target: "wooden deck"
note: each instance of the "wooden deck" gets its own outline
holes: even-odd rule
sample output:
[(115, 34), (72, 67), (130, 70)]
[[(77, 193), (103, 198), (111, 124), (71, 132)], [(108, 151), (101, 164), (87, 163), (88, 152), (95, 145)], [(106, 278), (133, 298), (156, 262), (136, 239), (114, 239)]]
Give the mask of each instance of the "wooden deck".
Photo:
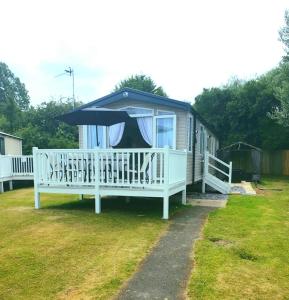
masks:
[(12, 182), (15, 180), (34, 180), (33, 165), (33, 159), (32, 155), (0, 155), (0, 193), (4, 192), (4, 182), (9, 181), (9, 189), (12, 190), (13, 186)]
[(186, 151), (172, 150), (168, 148), (162, 149), (97, 149), (93, 150), (71, 149), (66, 150), (44, 149), (33, 148), (34, 174), (35, 202), (35, 208), (40, 208), (40, 193), (46, 193), (85, 194), (91, 194), (95, 195), (95, 213), (101, 213), (101, 196), (158, 197), (163, 197), (163, 218), (168, 220), (169, 214), (169, 197), (181, 191), (183, 196), (182, 198), (184, 204), (186, 199), (186, 165), (187, 155)]

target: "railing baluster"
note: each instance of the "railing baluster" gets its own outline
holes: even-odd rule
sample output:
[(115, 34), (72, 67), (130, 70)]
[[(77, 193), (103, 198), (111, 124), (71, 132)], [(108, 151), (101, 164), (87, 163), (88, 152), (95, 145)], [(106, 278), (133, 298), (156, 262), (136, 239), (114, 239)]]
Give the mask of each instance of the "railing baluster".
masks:
[(122, 176), (121, 175), (122, 180), (122, 184), (124, 184), (124, 174), (125, 176), (124, 167), (124, 153), (122, 150), (121, 154), (122, 158), (121, 160), (122, 166), (121, 170)]
[(141, 182), (140, 167), (140, 151), (138, 151), (137, 153), (138, 161), (137, 165), (138, 164), (137, 172), (138, 184), (142, 183)]
[(116, 176), (116, 183), (118, 186), (119, 182), (119, 152), (117, 152), (116, 155), (116, 166), (117, 170), (116, 173), (117, 171)]
[(136, 172), (135, 167), (135, 153), (130, 154), (132, 155), (132, 182), (134, 185), (135, 181), (135, 170)]
[(129, 173), (130, 169), (130, 152), (126, 152), (126, 156), (127, 162), (126, 160), (127, 165), (126, 169), (127, 183), (131, 182), (130, 181), (130, 177)]

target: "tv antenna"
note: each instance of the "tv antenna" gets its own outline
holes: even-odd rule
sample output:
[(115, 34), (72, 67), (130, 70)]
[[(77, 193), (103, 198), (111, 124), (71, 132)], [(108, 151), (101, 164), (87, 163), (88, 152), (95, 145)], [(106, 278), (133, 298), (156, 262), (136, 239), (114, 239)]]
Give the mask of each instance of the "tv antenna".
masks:
[(74, 70), (69, 66), (68, 68), (63, 71), (65, 72), (58, 75), (54, 77), (56, 78), (64, 75), (69, 75), (72, 79), (72, 93), (73, 105), (73, 109), (75, 109), (75, 93), (74, 76)]

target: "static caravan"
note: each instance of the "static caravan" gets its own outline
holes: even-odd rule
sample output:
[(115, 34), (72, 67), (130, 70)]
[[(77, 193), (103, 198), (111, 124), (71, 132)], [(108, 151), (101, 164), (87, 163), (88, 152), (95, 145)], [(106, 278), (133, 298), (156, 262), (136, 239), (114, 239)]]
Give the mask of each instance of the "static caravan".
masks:
[(0, 131), (0, 155), (22, 155), (22, 139), (13, 135), (5, 133)]
[(11, 190), (13, 187), (13, 180), (33, 180), (33, 163), (32, 156), (26, 156), (22, 155), (22, 139), (13, 135), (2, 132), (0, 132), (0, 193), (4, 192), (4, 182), (9, 182), (9, 189)]
[[(230, 188), (231, 167), (215, 157), (215, 153), (219, 146), (219, 141), (211, 128), (193, 109), (189, 103), (179, 101), (132, 89), (126, 88), (84, 105), (58, 118), (72, 125), (79, 125), (79, 149), (33, 149), (35, 207), (40, 208), (40, 193), (64, 193), (95, 196), (95, 213), (101, 213), (101, 200), (103, 196), (148, 197), (161, 197), (163, 201), (163, 219), (169, 219), (169, 197), (178, 193), (182, 193), (182, 203), (186, 204), (186, 191), (187, 185), (202, 181), (202, 191), (208, 185), (222, 193), (228, 193)], [(228, 174), (217, 164), (222, 164), (229, 168)], [(217, 171), (223, 176), (227, 176), (228, 181), (215, 175)]]
[[(218, 138), (210, 127), (192, 107), (190, 103), (176, 100), (128, 88), (122, 90), (103, 97), (87, 104), (79, 108), (100, 107), (122, 110), (126, 110), (130, 116), (136, 119), (141, 136), (145, 140), (147, 147), (160, 148), (168, 147), (175, 150), (187, 150), (187, 166), (186, 171), (187, 181), (187, 185), (195, 183), (203, 179), (203, 163), (206, 150), (214, 156), (219, 146)], [(111, 128), (98, 126), (97, 133), (99, 141), (99, 147), (105, 149), (115, 147), (121, 143), (126, 130), (133, 130), (130, 128), (121, 128), (125, 124), (120, 124)], [(82, 149), (92, 149), (97, 147), (96, 138), (96, 128), (92, 125), (79, 126), (79, 147)], [(138, 147), (137, 142), (131, 147)]]

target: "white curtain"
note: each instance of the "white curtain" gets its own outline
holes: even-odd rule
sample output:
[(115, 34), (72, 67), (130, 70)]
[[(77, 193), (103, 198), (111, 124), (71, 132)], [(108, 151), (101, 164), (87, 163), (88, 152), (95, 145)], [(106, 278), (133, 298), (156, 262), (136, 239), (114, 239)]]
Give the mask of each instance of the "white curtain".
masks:
[[(106, 147), (105, 142), (105, 130), (104, 126), (87, 125), (87, 148), (90, 149), (94, 149), (98, 147), (103, 148), (105, 148)], [(97, 129), (97, 133), (96, 131)]]
[(151, 147), (153, 143), (153, 122), (152, 117), (140, 117), (138, 118), (137, 119), (138, 127), (139, 127), (141, 134), (143, 138), (146, 141), (147, 145), (148, 143)]
[(115, 124), (109, 127), (109, 142), (110, 146), (114, 147), (115, 146), (120, 142), (123, 135), (125, 124), (124, 122), (122, 123)]
[(88, 125), (87, 128), (87, 148), (89, 149), (93, 149), (97, 147), (96, 129), (96, 126), (92, 125)]

